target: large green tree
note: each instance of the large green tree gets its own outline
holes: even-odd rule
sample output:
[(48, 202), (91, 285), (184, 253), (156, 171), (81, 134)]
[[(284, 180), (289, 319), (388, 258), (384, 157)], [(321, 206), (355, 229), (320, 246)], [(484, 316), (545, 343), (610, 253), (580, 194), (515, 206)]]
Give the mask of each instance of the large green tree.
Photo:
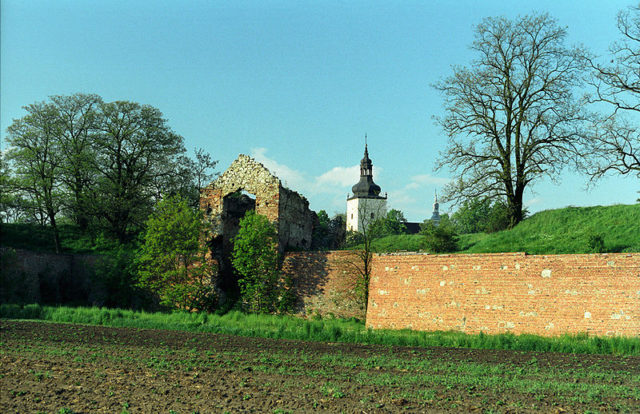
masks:
[(208, 227), (200, 211), (188, 205), (187, 201), (176, 195), (160, 201), (147, 221), (143, 244), (138, 255), (139, 268), (138, 273), (139, 280), (138, 285), (155, 293), (163, 305), (191, 310), (211, 310), (215, 304), (216, 295), (212, 279), (214, 268), (206, 256), (208, 251), (206, 245), (203, 241), (207, 237)]
[(154, 190), (154, 181), (174, 176), (175, 159), (185, 152), (182, 137), (172, 131), (158, 109), (148, 105), (141, 105), (135, 102), (117, 101), (101, 104), (99, 108), (100, 122), (100, 132), (95, 139), (95, 150), (94, 167), (97, 173), (96, 184), (94, 191), (94, 214), (105, 224), (107, 229), (122, 242), (129, 240), (141, 227), (151, 210), (158, 195)]
[(378, 219), (370, 225), (370, 232), (373, 238), (377, 238), (391, 235), (406, 234), (406, 223), (407, 221), (401, 211), (396, 209), (391, 209), (385, 216)]
[(7, 156), (5, 151), (0, 151), (0, 223), (16, 222), (25, 217), (25, 201), (21, 192), (15, 182), (15, 177), (12, 173)]
[[(510, 223), (509, 212), (507, 204), (502, 200), (498, 199), (494, 200), (487, 198), (473, 198), (462, 202), (458, 210), (452, 215), (451, 220), (458, 232), (463, 234), (483, 232), (489, 233), (503, 230), (509, 227)], [(527, 211), (525, 208), (523, 214), (526, 218)]]
[(27, 115), (14, 121), (8, 130), (9, 149), (3, 159), (11, 163), (3, 168), (3, 182), (11, 185), (3, 185), (3, 198), (13, 200), (17, 210), (24, 210), (22, 216), (33, 218), (42, 223), (50, 223), (57, 235), (56, 219), (60, 214), (74, 222), (84, 231), (93, 233), (104, 232), (123, 242), (130, 241), (143, 226), (156, 201), (170, 195), (178, 194), (188, 199), (190, 204), (196, 207), (200, 189), (212, 176), (212, 171), (216, 164), (208, 153), (197, 148), (194, 159), (186, 156), (182, 137), (173, 132), (157, 108), (132, 102), (120, 101), (106, 103), (96, 94), (76, 94), (68, 96), (52, 96), (49, 100), (26, 106)]
[(447, 149), (441, 154), (437, 169), (449, 168), (456, 178), (446, 189), (445, 198), (450, 201), (457, 202), (476, 197), (498, 197), (506, 200), (509, 210), (510, 224), (515, 225), (523, 219), (523, 196), (526, 188), (542, 177), (557, 178), (560, 170), (581, 155), (580, 139), (586, 116), (572, 93), (580, 83), (585, 66), (579, 50), (565, 46), (566, 30), (546, 14), (535, 14), (511, 20), (503, 17), (485, 19), (475, 28), (475, 39), (470, 47), (477, 56), (468, 67), (453, 67), (453, 74), (435, 86), (445, 97), (445, 115), (437, 120), (449, 138)]
[(56, 108), (49, 103), (40, 102), (24, 107), (28, 114), (20, 119), (15, 120), (8, 128), (7, 141), (10, 147), (7, 152), (7, 159), (13, 163), (15, 175), (15, 187), (31, 198), (33, 210), (32, 214), (46, 220), (53, 228), (55, 251), (61, 252), (61, 242), (56, 219), (62, 207), (61, 176), (64, 161), (58, 137), (59, 133), (59, 126)]
[(455, 228), (447, 216), (443, 215), (439, 224), (440, 225), (435, 225), (431, 220), (427, 219), (421, 225), (421, 230), (420, 234), (424, 237), (424, 245), (427, 250), (434, 253), (456, 252), (459, 248), (459, 238)]
[(60, 155), (63, 160), (60, 178), (65, 190), (65, 197), (64, 202), (68, 216), (83, 230), (88, 229), (90, 217), (89, 215), (92, 198), (90, 191), (96, 179), (96, 170), (91, 166), (97, 152), (93, 146), (99, 126), (100, 119), (97, 110), (99, 106), (103, 101), (97, 94), (77, 94), (69, 96), (51, 96), (50, 104), (55, 112), (56, 120), (58, 127), (57, 138), (60, 150)]

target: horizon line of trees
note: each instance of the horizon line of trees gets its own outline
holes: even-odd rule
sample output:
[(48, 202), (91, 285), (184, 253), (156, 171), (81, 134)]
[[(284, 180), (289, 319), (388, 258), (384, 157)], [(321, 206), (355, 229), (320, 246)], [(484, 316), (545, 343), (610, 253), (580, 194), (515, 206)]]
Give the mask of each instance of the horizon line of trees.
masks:
[(105, 234), (121, 243), (129, 242), (143, 229), (144, 223), (158, 201), (166, 196), (181, 195), (194, 207), (198, 205), (199, 191), (213, 176), (213, 170), (217, 162), (201, 149), (195, 149), (194, 159), (187, 156), (183, 138), (172, 130), (160, 111), (152, 106), (125, 101), (105, 102), (99, 95), (78, 93), (70, 96), (52, 96), (49, 100), (25, 106), (26, 115), (16, 120), (8, 127), (6, 140), (9, 146), (0, 156), (0, 222), (27, 222), (50, 225), (53, 229), (55, 248), (58, 253), (62, 250), (58, 226), (60, 221), (76, 225), (81, 232), (94, 235)]

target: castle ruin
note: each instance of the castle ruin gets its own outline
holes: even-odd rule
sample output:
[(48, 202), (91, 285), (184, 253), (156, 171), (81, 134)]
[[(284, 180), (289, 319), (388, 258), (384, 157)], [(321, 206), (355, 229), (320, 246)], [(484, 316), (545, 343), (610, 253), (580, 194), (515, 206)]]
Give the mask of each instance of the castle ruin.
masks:
[(278, 236), (278, 247), (281, 254), (287, 249), (304, 250), (311, 248), (313, 224), (317, 218), (314, 212), (309, 209), (309, 204), (306, 198), (282, 185), (281, 180), (270, 172), (265, 166), (246, 155), (241, 154), (222, 175), (201, 191), (200, 200), (200, 207), (211, 224), (212, 237), (209, 243), (212, 259), (218, 266), (218, 287), (224, 290), (235, 288), (236, 284), (231, 267), (230, 259), (233, 248), (233, 240), (239, 229), (239, 220), (250, 210), (267, 217), (269, 221), (275, 225)]

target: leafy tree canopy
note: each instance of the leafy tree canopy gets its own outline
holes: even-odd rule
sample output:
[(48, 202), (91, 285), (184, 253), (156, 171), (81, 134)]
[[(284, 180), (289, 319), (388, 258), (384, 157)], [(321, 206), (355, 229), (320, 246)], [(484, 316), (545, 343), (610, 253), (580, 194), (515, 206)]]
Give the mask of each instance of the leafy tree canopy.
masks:
[(96, 94), (76, 94), (68, 96), (52, 96), (49, 100), (26, 106), (27, 115), (14, 121), (8, 129), (9, 150), (3, 156), (3, 190), (12, 206), (3, 213), (7, 217), (50, 224), (54, 230), (56, 246), (60, 246), (56, 220), (61, 215), (79, 226), (81, 230), (94, 234), (105, 232), (122, 242), (129, 241), (141, 230), (155, 203), (168, 195), (178, 194), (188, 199), (191, 205), (196, 206), (200, 189), (212, 176), (211, 171), (216, 165), (211, 156), (200, 149), (196, 149), (194, 159), (185, 156), (184, 139), (171, 130), (161, 112), (152, 106), (125, 101), (105, 102)]
[[(451, 220), (457, 231), (462, 234), (485, 232), (490, 233), (507, 229), (510, 224), (508, 204), (501, 200), (492, 200), (488, 198), (474, 198), (464, 201), (456, 212), (452, 215)], [(524, 208), (522, 216), (526, 218), (527, 212)]]
[(370, 225), (370, 233), (375, 238), (383, 237), (391, 235), (404, 234), (406, 231), (406, 227), (405, 223), (407, 222), (402, 212), (395, 209), (388, 211), (386, 216), (378, 219)]
[(243, 304), (247, 311), (257, 313), (267, 313), (285, 309), (293, 302), (291, 286), (287, 286), (280, 279), (278, 256), (278, 242), (275, 226), (264, 216), (256, 214), (254, 210), (249, 210), (239, 223), (240, 227), (234, 241), (234, 247), (232, 255), (232, 263), (240, 277), (238, 281)]
[(187, 309), (208, 310), (214, 308), (216, 296), (211, 278), (214, 270), (207, 258), (207, 247), (202, 241), (207, 234), (208, 226), (204, 220), (201, 212), (190, 207), (186, 201), (177, 195), (161, 200), (147, 221), (143, 244), (138, 255), (139, 270), (138, 274), (140, 287), (153, 291), (160, 299), (162, 305)]
[(424, 236), (424, 243), (427, 250), (434, 253), (439, 253), (454, 252), (459, 250), (458, 242), (459, 238), (454, 226), (447, 216), (442, 216), (440, 223), (436, 227), (431, 220), (425, 220), (421, 226), (421, 232), (420, 234)]

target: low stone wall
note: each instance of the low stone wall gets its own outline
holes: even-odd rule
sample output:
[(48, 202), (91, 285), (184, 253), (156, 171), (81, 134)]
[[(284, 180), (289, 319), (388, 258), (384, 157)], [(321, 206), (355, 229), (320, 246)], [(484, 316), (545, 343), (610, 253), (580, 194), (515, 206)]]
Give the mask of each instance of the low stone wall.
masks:
[(104, 260), (103, 256), (93, 255), (59, 254), (34, 252), (26, 250), (6, 248), (0, 248), (0, 257), (2, 262), (0, 266), (0, 301), (12, 303), (84, 303), (102, 305), (106, 299), (107, 294), (103, 286), (94, 280), (95, 268), (99, 260)]
[(298, 307), (298, 312), (307, 315), (332, 315), (336, 317), (347, 318), (353, 317), (364, 319), (364, 304), (358, 299), (355, 289), (357, 278), (357, 272), (358, 258), (350, 251), (329, 251), (325, 252), (289, 252), (285, 254), (282, 271), (293, 279), (295, 290), (299, 298)]
[(454, 330), (472, 333), (529, 333), (548, 336), (584, 332), (596, 335), (640, 336), (640, 254), (597, 254), (530, 256), (522, 253), (503, 254), (451, 255), (431, 255), (414, 253), (374, 255), (367, 319), (367, 326), (374, 328), (429, 330)]

